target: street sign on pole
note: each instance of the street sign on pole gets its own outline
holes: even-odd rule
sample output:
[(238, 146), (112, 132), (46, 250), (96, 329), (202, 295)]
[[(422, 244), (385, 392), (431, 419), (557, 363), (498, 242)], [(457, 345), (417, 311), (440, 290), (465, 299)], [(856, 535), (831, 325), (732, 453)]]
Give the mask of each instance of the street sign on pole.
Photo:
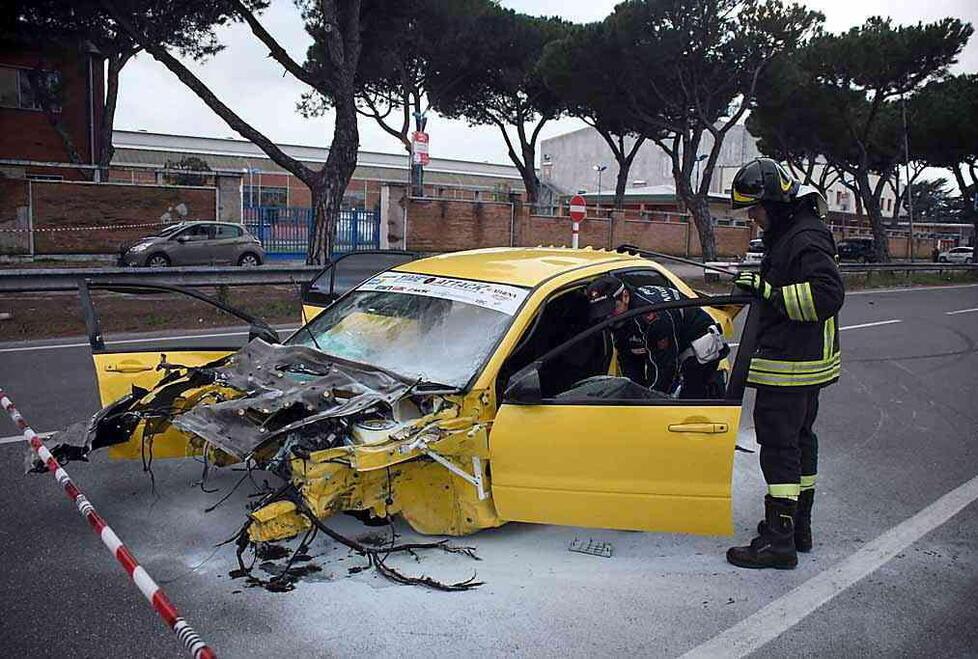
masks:
[(571, 198), (569, 205), (569, 214), (572, 221), (572, 248), (579, 248), (579, 229), (580, 221), (586, 218), (586, 202), (582, 195), (576, 195)]
[(413, 163), (417, 165), (427, 166), (430, 160), (429, 155), (429, 137), (427, 133), (419, 131), (415, 131), (412, 135), (412, 149)]

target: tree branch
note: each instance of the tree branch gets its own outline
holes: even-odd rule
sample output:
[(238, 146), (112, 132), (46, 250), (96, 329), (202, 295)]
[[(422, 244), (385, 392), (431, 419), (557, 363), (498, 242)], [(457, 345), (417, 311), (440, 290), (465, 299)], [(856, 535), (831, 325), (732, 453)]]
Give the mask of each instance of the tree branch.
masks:
[(296, 176), (310, 187), (315, 187), (318, 183), (317, 173), (299, 161), (287, 155), (267, 137), (249, 124), (227, 106), (196, 76), (162, 46), (150, 40), (140, 31), (108, 0), (101, 0), (102, 5), (110, 15), (129, 36), (147, 52), (165, 66), (233, 129), (244, 137), (258, 146), (275, 162)]
[(312, 74), (292, 59), (282, 46), (265, 29), (250, 10), (245, 6), (241, 0), (232, 0), (231, 5), (237, 13), (249, 26), (254, 35), (268, 48), (269, 54), (297, 79), (316, 89), (318, 81)]

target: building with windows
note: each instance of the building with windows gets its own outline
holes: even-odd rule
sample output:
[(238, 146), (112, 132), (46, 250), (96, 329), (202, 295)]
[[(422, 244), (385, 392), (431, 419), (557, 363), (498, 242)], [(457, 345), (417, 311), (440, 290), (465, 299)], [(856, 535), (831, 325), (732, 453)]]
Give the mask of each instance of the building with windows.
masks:
[[(541, 145), (543, 178), (568, 193), (583, 191), (603, 200), (609, 195), (613, 196), (618, 173), (618, 167), (612, 152), (600, 135), (589, 126), (575, 131), (544, 140)], [(639, 149), (630, 169), (626, 200), (630, 204), (646, 197), (640, 191), (674, 189), (671, 158), (657, 145), (647, 141)], [(710, 182), (711, 204), (714, 197), (729, 195), (731, 183), (736, 172), (745, 162), (762, 155), (757, 148), (757, 139), (741, 124), (728, 131)], [(837, 181), (828, 186), (827, 200), (830, 212), (855, 216), (863, 215), (860, 204), (851, 190)], [(883, 215), (892, 215), (896, 200), (892, 189), (887, 189), (880, 198)], [(700, 147), (699, 160), (705, 159), (712, 148), (712, 136), (706, 134)], [(627, 138), (626, 149), (635, 144), (634, 138)], [(694, 172), (694, 179), (699, 179), (698, 167)]]
[[(70, 143), (83, 164), (95, 164), (100, 149), (98, 128), (104, 107), (103, 58), (90, 49), (37, 51), (13, 44), (0, 44), (0, 160), (30, 161), (64, 163), (71, 162)], [(91, 174), (77, 168), (59, 169), (28, 167), (22, 173), (38, 179), (59, 177), (67, 180), (90, 178)]]

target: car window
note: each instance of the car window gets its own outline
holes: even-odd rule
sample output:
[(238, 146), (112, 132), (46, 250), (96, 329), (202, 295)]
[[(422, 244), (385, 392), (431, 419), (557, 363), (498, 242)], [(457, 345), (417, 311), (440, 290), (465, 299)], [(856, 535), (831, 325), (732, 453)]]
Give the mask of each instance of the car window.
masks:
[[(655, 350), (631, 351), (616, 350), (618, 375), (611, 375), (608, 370), (578, 371), (574, 377), (568, 377), (567, 358), (580, 362), (588, 352), (602, 351), (601, 343), (592, 340), (602, 335), (616, 345), (631, 346), (632, 323), (626, 322), (600, 327), (595, 326), (561, 345), (537, 362), (526, 367), (535, 371), (541, 398), (545, 404), (599, 405), (614, 402), (621, 404), (667, 404), (682, 400), (693, 401), (739, 399), (743, 383), (738, 379), (734, 387), (730, 389), (733, 359), (723, 359), (730, 351), (717, 342), (708, 346), (703, 342), (698, 348), (711, 356), (701, 363), (692, 348), (679, 344), (669, 345), (669, 341), (654, 341)], [(663, 339), (676, 340), (670, 329), (674, 322), (696, 322), (698, 314), (707, 314), (704, 305), (690, 301), (675, 302), (671, 310), (658, 312), (662, 320)], [(509, 379), (518, 388), (525, 377), (525, 369)], [(643, 341), (656, 332), (654, 327), (641, 330)]]
[(199, 239), (202, 237), (209, 237), (213, 235), (213, 225), (201, 224), (196, 224), (186, 228), (185, 230), (179, 232), (176, 236), (183, 237), (185, 236)]
[(417, 379), (462, 388), (480, 369), (510, 325), (528, 293), (528, 289), (501, 284), (399, 272), (384, 272), (373, 277), (317, 316), (304, 328), (295, 333), (290, 342), (316, 348), (328, 354), (388, 370), (409, 379)]
[(242, 236), (242, 228), (224, 224), (220, 224), (218, 225), (214, 225), (216, 229), (215, 236), (217, 238), (237, 238)]

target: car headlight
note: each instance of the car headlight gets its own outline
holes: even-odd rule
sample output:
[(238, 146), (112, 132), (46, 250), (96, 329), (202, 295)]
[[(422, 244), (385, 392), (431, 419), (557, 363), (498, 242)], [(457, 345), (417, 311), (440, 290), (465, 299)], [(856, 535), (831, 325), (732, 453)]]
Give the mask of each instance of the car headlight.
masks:
[(128, 252), (137, 253), (144, 251), (150, 247), (151, 243), (139, 243), (130, 248)]

